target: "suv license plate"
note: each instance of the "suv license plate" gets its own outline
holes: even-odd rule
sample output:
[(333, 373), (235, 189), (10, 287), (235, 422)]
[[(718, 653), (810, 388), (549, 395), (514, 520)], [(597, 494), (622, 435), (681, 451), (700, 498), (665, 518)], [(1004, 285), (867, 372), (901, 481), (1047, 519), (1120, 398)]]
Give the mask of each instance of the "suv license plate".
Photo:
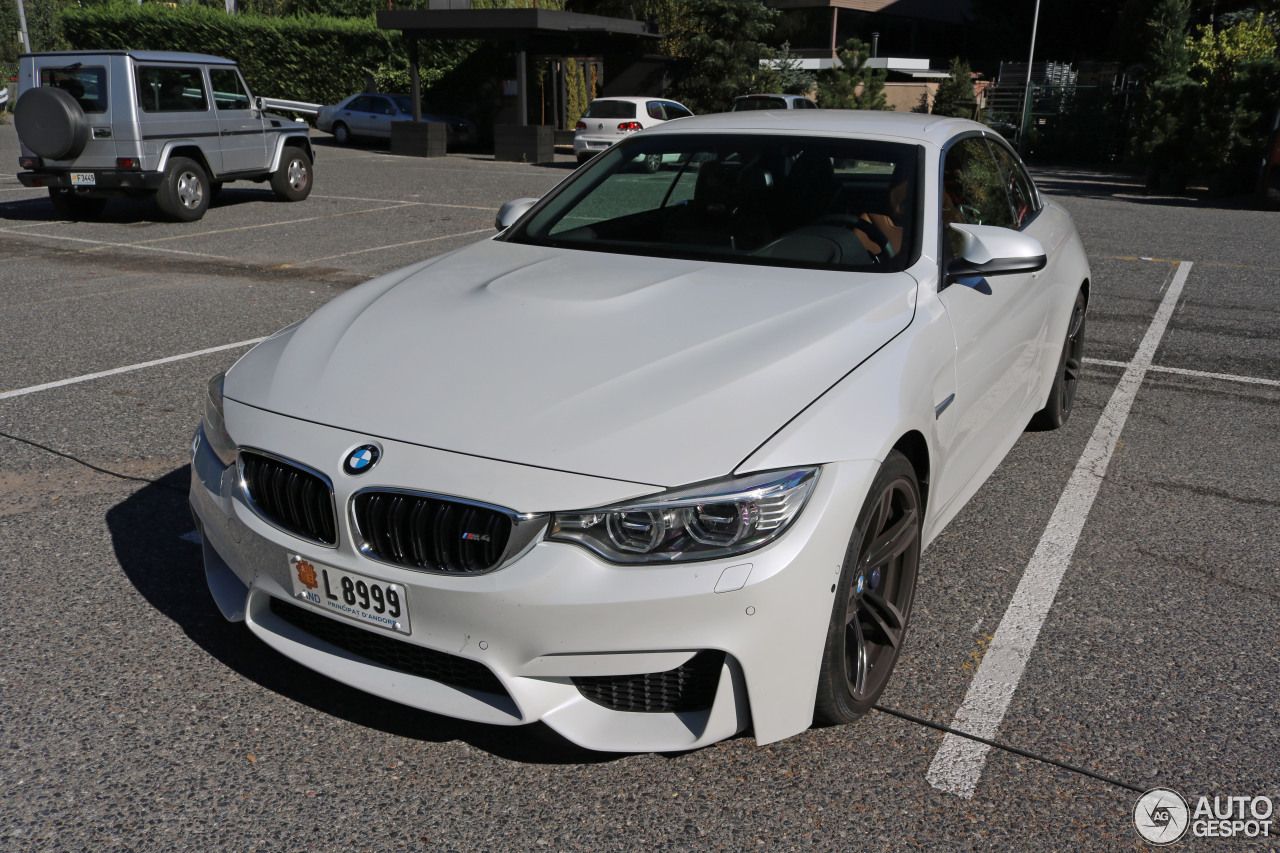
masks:
[(96, 185), (96, 177), (94, 173), (71, 173), (71, 184), (79, 186), (91, 186)]
[(402, 585), (390, 583), (310, 561), (298, 555), (289, 555), (293, 591), (296, 598), (333, 613), (337, 613), (363, 623), (407, 635), (411, 633), (406, 590)]

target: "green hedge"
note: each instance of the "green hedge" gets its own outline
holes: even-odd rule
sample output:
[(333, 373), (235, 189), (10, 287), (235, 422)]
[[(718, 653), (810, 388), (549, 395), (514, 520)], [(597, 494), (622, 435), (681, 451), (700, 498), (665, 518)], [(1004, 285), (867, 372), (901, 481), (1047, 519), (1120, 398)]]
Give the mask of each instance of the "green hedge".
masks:
[[(65, 34), (73, 49), (130, 49), (187, 51), (221, 56), (237, 61), (255, 95), (329, 105), (365, 87), (366, 71), (385, 81), (390, 71), (407, 66), (406, 51), (398, 33), (379, 30), (372, 18), (338, 18), (309, 15), (282, 19), (247, 14), (227, 15), (223, 11), (197, 6), (167, 7), (146, 5), (139, 7), (90, 7), (66, 9), (61, 19)], [(425, 87), (458, 63), (470, 46), (425, 43), (420, 61)]]

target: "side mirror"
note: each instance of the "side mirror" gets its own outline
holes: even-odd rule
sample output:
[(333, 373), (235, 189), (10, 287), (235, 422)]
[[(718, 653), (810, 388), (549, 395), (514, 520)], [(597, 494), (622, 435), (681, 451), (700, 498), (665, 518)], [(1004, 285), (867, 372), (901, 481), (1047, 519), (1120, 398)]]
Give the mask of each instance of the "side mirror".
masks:
[(253, 100), (254, 109), (260, 113), (265, 110), (265, 106), (264, 99), (260, 96), (255, 96)]
[[(948, 227), (961, 236), (961, 247), (958, 256), (949, 261), (946, 267), (946, 283), (957, 281), (967, 284), (963, 279), (984, 278), (989, 276), (1037, 272), (1045, 267), (1047, 260), (1045, 250), (1040, 242), (1026, 234), (1002, 227), (953, 223)], [(991, 292), (987, 286), (984, 292)]]
[(499, 211), (495, 220), (495, 227), (500, 231), (505, 230), (513, 224), (539, 200), (538, 198), (519, 198), (503, 204)]

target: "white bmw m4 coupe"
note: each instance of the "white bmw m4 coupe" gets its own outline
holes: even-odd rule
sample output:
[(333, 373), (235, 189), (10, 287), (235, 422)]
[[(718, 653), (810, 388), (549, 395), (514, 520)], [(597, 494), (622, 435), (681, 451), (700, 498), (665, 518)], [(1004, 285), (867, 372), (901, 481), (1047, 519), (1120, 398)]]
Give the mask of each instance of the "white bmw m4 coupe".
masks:
[(861, 716), (884, 690), (907, 634), (922, 551), (990, 475), (1026, 428), (1057, 428), (1070, 416), (1080, 374), (1091, 270), (1070, 215), (1040, 194), (1016, 155), (997, 134), (975, 122), (910, 114), (809, 110), (711, 115), (662, 124), (617, 143), (542, 198), (508, 203), (494, 237), (365, 283), (259, 344), (208, 385), (204, 419), (193, 441), (191, 502), (201, 528), (207, 583), (222, 613), (289, 658), (338, 681), (415, 708), (494, 725), (544, 724), (581, 747), (617, 752), (695, 749), (750, 728), (759, 744)]

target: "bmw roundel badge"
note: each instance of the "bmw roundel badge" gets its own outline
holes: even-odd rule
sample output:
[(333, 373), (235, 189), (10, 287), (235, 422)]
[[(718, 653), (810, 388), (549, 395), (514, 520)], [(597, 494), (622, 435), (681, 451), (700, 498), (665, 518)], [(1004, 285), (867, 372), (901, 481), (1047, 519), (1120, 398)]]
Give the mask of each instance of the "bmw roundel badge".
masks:
[(380, 449), (374, 445), (367, 444), (355, 448), (346, 458), (343, 464), (343, 471), (349, 475), (359, 475), (367, 472), (377, 463), (380, 457)]

